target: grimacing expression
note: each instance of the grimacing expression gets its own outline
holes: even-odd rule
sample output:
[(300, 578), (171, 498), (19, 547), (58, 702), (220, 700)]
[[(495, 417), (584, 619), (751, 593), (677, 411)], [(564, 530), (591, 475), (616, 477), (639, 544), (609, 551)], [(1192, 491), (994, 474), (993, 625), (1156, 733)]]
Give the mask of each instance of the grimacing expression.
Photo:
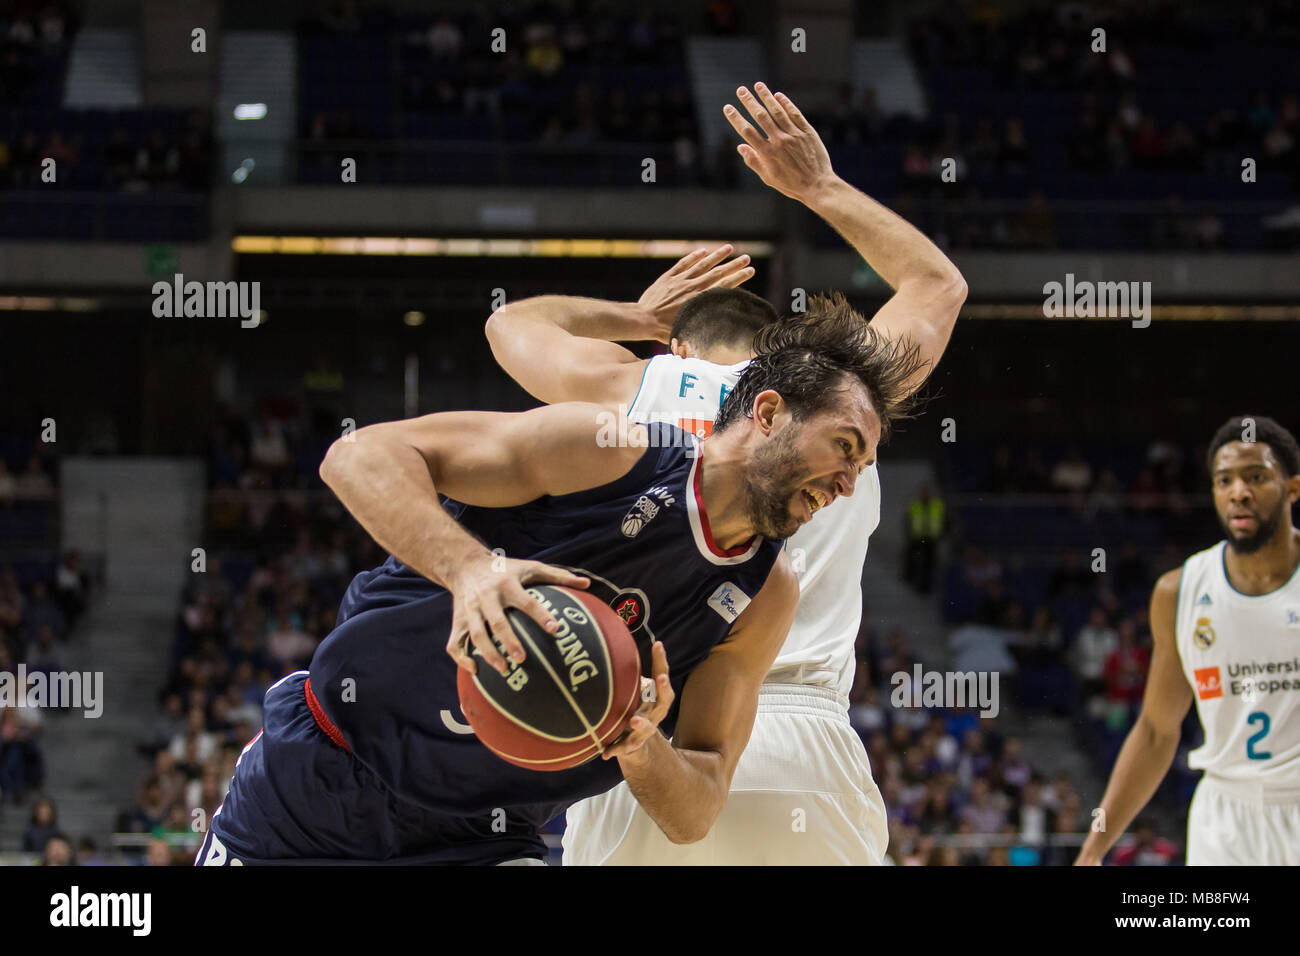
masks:
[(1288, 483), (1285, 471), (1269, 446), (1261, 442), (1228, 442), (1215, 453), (1212, 476), (1212, 491), (1216, 512), (1230, 547), (1238, 554), (1251, 554), (1263, 547), (1274, 535), (1289, 513)]
[(757, 534), (777, 540), (788, 537), (837, 497), (852, 495), (860, 470), (874, 464), (881, 431), (881, 421), (871, 406), (866, 387), (856, 380), (838, 389), (835, 402), (799, 422), (788, 415), (754, 453), (745, 477), (745, 493), (748, 513)]

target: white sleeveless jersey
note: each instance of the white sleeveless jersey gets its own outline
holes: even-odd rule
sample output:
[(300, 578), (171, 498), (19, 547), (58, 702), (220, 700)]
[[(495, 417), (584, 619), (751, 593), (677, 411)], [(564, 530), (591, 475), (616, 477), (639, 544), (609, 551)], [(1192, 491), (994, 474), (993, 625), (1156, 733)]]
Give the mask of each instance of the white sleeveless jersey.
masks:
[[(852, 497), (837, 499), (817, 513), (787, 541), (788, 555), (800, 581), (800, 599), (792, 627), (767, 679), (771, 682), (811, 684), (830, 687), (847, 696), (852, 686), (855, 660), (854, 648), (861, 617), (861, 576), (869, 538), (880, 522), (880, 493), (878, 470), (874, 464), (858, 477)], [(661, 355), (647, 361), (641, 384), (627, 416), (635, 422), (667, 421), (704, 438), (711, 432), (718, 410), (748, 362), (723, 367), (700, 359)]]
[(1175, 625), (1176, 644), (1189, 685), (1193, 688), (1198, 713), (1204, 732), (1204, 744), (1189, 754), (1189, 765), (1227, 779), (1288, 788), (1300, 786), (1300, 570), (1283, 586), (1268, 594), (1253, 596), (1240, 593), (1229, 583), (1224, 563), (1225, 541), (1192, 556), (1183, 564)]

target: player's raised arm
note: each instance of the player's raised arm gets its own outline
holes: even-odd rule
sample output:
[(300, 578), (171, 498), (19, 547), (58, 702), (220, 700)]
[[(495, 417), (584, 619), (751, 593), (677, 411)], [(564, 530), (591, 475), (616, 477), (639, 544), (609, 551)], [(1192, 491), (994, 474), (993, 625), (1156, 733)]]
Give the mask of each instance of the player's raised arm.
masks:
[(584, 588), (588, 579), (538, 562), (501, 558), (457, 524), (438, 501), (439, 493), (472, 506), (505, 507), (522, 504), (546, 495), (560, 495), (602, 485), (624, 475), (644, 453), (645, 447), (606, 447), (597, 438), (611, 412), (592, 405), (570, 404), (544, 407), (521, 413), (450, 412), (365, 427), (331, 445), (320, 467), (321, 478), (374, 539), (400, 561), (453, 593), (457, 609), (448, 650), (464, 668), (474, 669), (460, 642), (467, 634), (491, 666), (504, 672), (508, 665), (486, 636), (490, 630), (515, 660), (523, 660), (523, 648), (505, 618), (504, 607), (518, 607), (544, 627), (555, 627), (548, 612), (526, 592), (524, 585), (541, 582)]
[(1098, 865), (1119, 837), (1154, 794), (1173, 761), (1179, 743), (1182, 722), (1192, 701), (1192, 693), (1182, 669), (1175, 639), (1175, 623), (1181, 568), (1161, 575), (1154, 589), (1150, 607), (1150, 621), (1153, 638), (1153, 652), (1141, 712), (1120, 751), (1101, 802), (1105, 829), (1089, 833), (1075, 865)]
[(745, 142), (737, 147), (744, 161), (768, 186), (800, 202), (837, 230), (896, 293), (872, 318), (872, 325), (892, 339), (906, 335), (920, 346), (925, 365), (908, 383), (913, 390), (921, 385), (942, 356), (967, 293), (966, 284), (958, 269), (921, 231), (835, 174), (825, 147), (814, 128), (784, 93), (773, 94), (760, 82), (753, 93), (741, 86), (736, 95), (758, 128), (746, 120), (740, 111), (728, 104), (723, 113)]
[(658, 731), (657, 724), (672, 704), (661, 646), (656, 647), (654, 659), (658, 698), (652, 714), (634, 719), (631, 735), (610, 752), (619, 759), (624, 778), (640, 804), (673, 844), (692, 843), (704, 838), (723, 809), (739, 759), (748, 741), (755, 717), (759, 688), (787, 635), (798, 601), (798, 582), (783, 551), (763, 587), (737, 619), (724, 642), (714, 647), (705, 661), (696, 667), (685, 685), (672, 744)]
[(580, 297), (549, 295), (524, 299), (503, 306), (488, 319), (485, 330), (493, 355), (504, 370), (536, 399), (549, 403), (573, 401), (631, 405), (646, 363), (616, 341), (657, 341), (666, 343), (678, 310), (691, 297), (710, 288), (735, 288), (754, 274), (747, 255), (728, 259), (733, 247), (725, 244), (714, 250), (698, 249), (684, 256), (649, 287), (635, 304)]

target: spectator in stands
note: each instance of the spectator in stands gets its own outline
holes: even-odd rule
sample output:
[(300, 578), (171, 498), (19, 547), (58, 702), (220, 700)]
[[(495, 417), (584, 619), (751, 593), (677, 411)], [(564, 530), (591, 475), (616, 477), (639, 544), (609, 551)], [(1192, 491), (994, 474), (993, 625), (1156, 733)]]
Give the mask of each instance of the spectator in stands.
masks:
[(161, 695), (162, 713), (156, 718), (152, 729), (146, 738), (142, 749), (151, 754), (158, 751), (169, 749), (174, 738), (185, 731), (185, 715), (180, 694), (174, 691), (164, 691)]
[(1167, 168), (1176, 171), (1189, 172), (1198, 170), (1201, 165), (1201, 148), (1185, 122), (1180, 120), (1174, 122), (1165, 141), (1165, 155)]
[(1055, 248), (1057, 244), (1057, 235), (1054, 217), (1045, 193), (1042, 189), (1034, 189), (1028, 203), (1016, 225), (1014, 232), (1019, 244), (1035, 249), (1046, 249)]
[(308, 663), (315, 650), (317, 642), (297, 625), (292, 614), (282, 611), (276, 615), (274, 627), (268, 643), (268, 652), (274, 666), (279, 668), (279, 674), (285, 674), (304, 666)]
[(67, 142), (61, 132), (56, 130), (50, 134), (43, 151), (45, 157), (55, 160), (58, 173), (61, 178), (66, 176), (67, 172), (75, 169), (79, 158), (79, 150), (75, 144)]
[[(44, 782), (44, 757), (40, 747), (40, 738), (43, 728), (40, 708), (0, 706), (0, 795), (14, 803), (21, 803), (28, 789), (38, 789)], [(28, 688), (24, 687), (18, 691), (25, 694)], [(28, 675), (29, 683), (34, 676)]]
[(70, 550), (63, 555), (55, 571), (54, 590), (55, 600), (61, 609), (65, 619), (67, 628), (71, 629), (86, 608), (89, 578), (81, 566), (80, 553), (75, 550)]
[(464, 39), (461, 29), (453, 20), (444, 15), (439, 17), (430, 27), (427, 33), (427, 41), (432, 57), (436, 60), (454, 60), (459, 57)]
[(1161, 866), (1172, 865), (1179, 857), (1178, 847), (1167, 839), (1158, 836), (1154, 822), (1148, 817), (1138, 818), (1134, 826), (1134, 841), (1115, 850), (1111, 861), (1114, 866)]
[(904, 573), (905, 580), (920, 593), (927, 594), (932, 590), (934, 571), (939, 545), (945, 532), (945, 504), (942, 498), (936, 495), (932, 487), (927, 484), (921, 486), (916, 495), (908, 504), (906, 529), (908, 542)]
[(94, 839), (89, 836), (83, 836), (78, 842), (75, 858), (75, 866), (100, 866), (105, 865), (99, 855), (97, 845)]
[(1032, 775), (1032, 768), (1024, 755), (1022, 741), (1016, 737), (1008, 737), (1003, 744), (1003, 750), (998, 762), (998, 774), (1008, 795), (1014, 797), (1018, 796), (1030, 782)]
[(907, 144), (904, 152), (901, 172), (904, 188), (926, 190), (933, 186), (935, 182), (934, 170), (935, 166), (934, 160), (918, 141), (912, 141)]
[(186, 791), (187, 781), (185, 774), (179, 769), (176, 756), (168, 749), (162, 749), (155, 754), (153, 779), (157, 781), (160, 791), (160, 801), (167, 806), (171, 806), (183, 799)]
[(49, 866), (71, 866), (75, 864), (75, 860), (71, 846), (67, 839), (61, 835), (51, 837), (44, 846), (42, 865)]
[(29, 457), (25, 470), (17, 479), (16, 497), (20, 499), (37, 500), (44, 500), (54, 497), (54, 484), (44, 469), (39, 455), (34, 454)]
[(976, 832), (985, 833), (997, 833), (1007, 819), (1007, 801), (1003, 795), (992, 790), (986, 777), (977, 777), (971, 782), (969, 803), (960, 810), (960, 818), (972, 825)]
[(1077, 446), (1072, 446), (1067, 453), (1066, 457), (1056, 464), (1051, 473), (1051, 484), (1054, 491), (1081, 495), (1092, 485), (1092, 467), (1083, 457)]
[[(21, 629), (26, 602), (17, 582), (12, 566), (5, 566), (0, 572), (0, 636), (11, 642), (16, 640)], [(15, 645), (8, 648), (11, 654), (18, 653), (18, 647)]]
[(32, 583), (30, 596), (24, 611), (24, 624), (29, 634), (37, 636), (43, 628), (50, 628), (58, 639), (66, 635), (66, 623), (61, 607), (50, 597), (47, 582), (38, 579)]
[(1041, 778), (1035, 774), (1026, 783), (1012, 812), (1011, 819), (1021, 840), (1032, 845), (1041, 846), (1046, 842), (1048, 836), (1054, 831), (1056, 823), (1056, 814), (1043, 800)]
[(1094, 606), (1089, 613), (1088, 623), (1078, 632), (1072, 647), (1072, 652), (1076, 671), (1082, 682), (1081, 689), (1085, 702), (1102, 693), (1105, 689), (1104, 673), (1107, 659), (1119, 645), (1118, 633), (1110, 626), (1105, 608)]
[(173, 738), (170, 749), (178, 765), (188, 776), (192, 777), (198, 774), (203, 763), (210, 758), (216, 747), (215, 737), (206, 730), (207, 721), (202, 701), (196, 701), (189, 709), (184, 732)]
[(57, 824), (57, 809), (54, 801), (48, 797), (41, 797), (34, 802), (29, 822), (22, 835), (21, 842), (22, 853), (41, 853), (50, 839), (56, 837), (67, 839)]
[(166, 802), (164, 792), (160, 783), (156, 778), (150, 777), (144, 782), (136, 803), (128, 813), (126, 821), (127, 832), (140, 833), (151, 833), (162, 826), (170, 808)]
[(152, 867), (172, 865), (172, 851), (168, 841), (160, 836), (150, 840), (147, 846), (145, 857), (145, 865)]
[(249, 457), (252, 464), (274, 475), (282, 472), (292, 463), (285, 434), (280, 422), (268, 415), (264, 415), (259, 418), (251, 439)]
[(137, 147), (131, 142), (125, 129), (120, 126), (114, 128), (104, 147), (103, 158), (109, 185), (119, 188), (125, 187), (135, 178)]
[(1125, 725), (1134, 717), (1142, 699), (1149, 662), (1149, 655), (1146, 649), (1139, 645), (1136, 624), (1132, 619), (1127, 617), (1120, 620), (1116, 630), (1116, 647), (1107, 655), (1103, 668), (1102, 677), (1105, 683), (1107, 699), (1124, 713)]
[(1031, 152), (1025, 137), (1022, 120), (1010, 117), (1007, 121), (1003, 138), (999, 148), (998, 163), (999, 171), (1004, 175), (1022, 175), (1028, 172), (1031, 162)]
[(1095, 486), (1088, 494), (1085, 500), (1084, 514), (1089, 520), (1099, 514), (1118, 514), (1123, 506), (1122, 490), (1117, 476), (1112, 469), (1103, 469)]
[(43, 624), (36, 631), (36, 639), (29, 644), (25, 658), (28, 674), (39, 672), (48, 675), (62, 670), (61, 654), (55, 644), (55, 631), (51, 625)]
[(1132, 135), (1131, 153), (1133, 157), (1134, 166), (1139, 169), (1150, 170), (1158, 170), (1164, 168), (1166, 163), (1165, 143), (1154, 117), (1148, 115), (1143, 117), (1138, 128)]
[(155, 188), (174, 181), (179, 167), (179, 152), (176, 146), (168, 143), (162, 131), (154, 130), (149, 135), (147, 144), (137, 152), (135, 168), (136, 175), (150, 186)]

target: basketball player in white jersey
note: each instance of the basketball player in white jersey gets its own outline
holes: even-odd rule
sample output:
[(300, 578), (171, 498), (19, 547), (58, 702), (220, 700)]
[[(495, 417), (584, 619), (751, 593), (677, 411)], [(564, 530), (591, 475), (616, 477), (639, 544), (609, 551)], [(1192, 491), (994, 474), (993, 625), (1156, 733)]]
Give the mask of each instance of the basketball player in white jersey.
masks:
[[(805, 503), (816, 517), (787, 541), (802, 590), (794, 624), (760, 694), (757, 716), (722, 814), (706, 838), (688, 845), (673, 844), (637, 804), (625, 785), (570, 808), (564, 842), (566, 864), (880, 864), (888, 842), (885, 809), (865, 751), (847, 716), (861, 606), (860, 581), (869, 537), (880, 521), (880, 484), (874, 460), (863, 469), (852, 494), (838, 500), (831, 489), (812, 489)], [(731, 247), (689, 254), (657, 281), (636, 304), (546, 295), (506, 305), (488, 321), (488, 338), (500, 365), (534, 396), (548, 402), (583, 400), (618, 406), (634, 421), (665, 420), (706, 435), (724, 399), (755, 351), (754, 330), (776, 318), (764, 301), (734, 288), (754, 273), (743, 256), (726, 262)], [(869, 324), (884, 340), (910, 339), (922, 365), (906, 384), (913, 392), (942, 356), (967, 290), (957, 268), (917, 229), (836, 177), (820, 138), (788, 98), (757, 84), (754, 94), (742, 87), (737, 94), (761, 133), (729, 105), (724, 112), (745, 141), (740, 155), (767, 185), (807, 206), (836, 228), (896, 292)], [(863, 321), (839, 296), (814, 296), (799, 322), (767, 326), (757, 344), (806, 333), (816, 341), (815, 325)], [(669, 354), (642, 361), (615, 341), (655, 340), (669, 344)]]
[(1152, 597), (1150, 617), (1154, 646), (1141, 714), (1122, 747), (1102, 801), (1106, 830), (1089, 834), (1076, 863), (1097, 865), (1154, 793), (1174, 759), (1184, 715), (1194, 699), (1205, 742), (1189, 754), (1189, 767), (1205, 771), (1189, 807), (1187, 865), (1300, 865), (1300, 572), (1300, 532), (1293, 526), (1291, 508), (1300, 496), (1300, 449), (1291, 433), (1268, 417), (1236, 417), (1223, 424), (1210, 443), (1208, 458), (1214, 506), (1227, 538), (1159, 578)]

